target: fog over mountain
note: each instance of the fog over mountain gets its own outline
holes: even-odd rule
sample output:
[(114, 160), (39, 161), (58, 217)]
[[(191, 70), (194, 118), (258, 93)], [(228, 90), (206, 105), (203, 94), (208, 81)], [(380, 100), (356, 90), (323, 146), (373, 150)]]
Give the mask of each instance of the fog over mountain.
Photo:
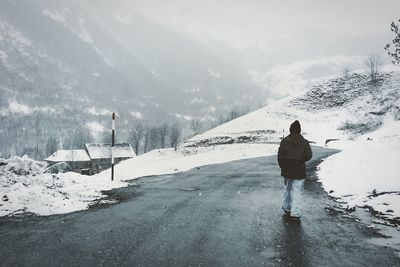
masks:
[(371, 53), (384, 53), (383, 47), (390, 39), (390, 22), (396, 18), (397, 1), (385, 1), (377, 7), (374, 1), (340, 1), (322, 3), (318, 1), (291, 2), (283, 1), (194, 1), (68, 0), (0, 0), (0, 120), (4, 127), (0, 132), (0, 144), (3, 156), (27, 154), (34, 156), (40, 154), (44, 156), (49, 137), (53, 137), (59, 148), (76, 147), (86, 141), (102, 141), (109, 128), (111, 112), (116, 111), (119, 115), (117, 123), (119, 141), (127, 141), (130, 131), (139, 123), (150, 126), (179, 121), (183, 126), (185, 134), (190, 135), (189, 125), (192, 120), (201, 119), (205, 127), (216, 124), (233, 109), (254, 109), (261, 105), (301, 91), (314, 82), (340, 74), (346, 65), (353, 70), (364, 68), (364, 58)]
[[(15, 1), (1, 0), (0, 5), (0, 66), (1, 120), (7, 128), (0, 137), (5, 151), (11, 150), (11, 154), (21, 154), (38, 148), (19, 151), (20, 146), (26, 146), (25, 138), (34, 138), (36, 144), (42, 145), (50, 135), (55, 135), (61, 142), (60, 146), (68, 146), (65, 138), (72, 138), (66, 130), (76, 132), (76, 136), (92, 136), (97, 142), (109, 124), (111, 111), (119, 113), (118, 126), (125, 138), (133, 123), (140, 122), (146, 125), (153, 125), (180, 120), (183, 124), (195, 118), (211, 123), (234, 107), (242, 108), (259, 106), (268, 97), (268, 93), (252, 82), (250, 76), (240, 62), (226, 54), (221, 54), (193, 38), (179, 33), (160, 25), (128, 8), (123, 1), (96, 1), (74, 0), (70, 1), (30, 0)], [(8, 142), (9, 136), (13, 136), (15, 143)], [(23, 124), (24, 132), (18, 132)], [(47, 128), (48, 134), (42, 133)]]
[[(341, 75), (344, 65), (354, 70), (364, 69), (366, 56), (373, 53), (386, 54), (382, 47), (391, 39), (390, 23), (397, 20), (400, 2), (395, 0), (374, 1), (370, 0), (355, 0), (321, 1), (315, 0), (293, 1), (288, 0), (274, 1), (252, 0), (248, 1), (234, 0), (214, 0), (194, 1), (177, 0), (165, 1), (152, 0), (144, 1), (134, 0), (129, 2), (131, 7), (147, 17), (178, 32), (194, 37), (222, 52), (228, 47), (233, 49), (236, 57), (244, 62), (254, 81), (278, 99), (310, 86), (315, 82)], [(391, 61), (386, 58), (387, 64)]]
[[(107, 102), (114, 100), (118, 102), (118, 107), (123, 101), (134, 111), (141, 108), (141, 113), (153, 113), (158, 107), (162, 110), (148, 116), (179, 113), (195, 116), (205, 114), (204, 109), (215, 110), (215, 97), (219, 94), (221, 102), (217, 105), (229, 105), (235, 102), (242, 102), (241, 98), (250, 99), (259, 96), (258, 88), (250, 83), (245, 71), (237, 64), (232, 64), (229, 59), (215, 55), (214, 51), (195, 41), (163, 27), (130, 10), (128, 20), (124, 12), (124, 4), (104, 1), (1, 1), (2, 34), (3, 70), (19, 64), (24, 68), (37, 68), (37, 73), (31, 73), (35, 80), (39, 76), (43, 77), (44, 83), (50, 83), (47, 78), (51, 79), (60, 88), (52, 88), (52, 93), (62, 94), (79, 92), (80, 97)], [(201, 108), (191, 105), (189, 110), (186, 106), (194, 102), (202, 102)], [(36, 93), (45, 88), (36, 88), (34, 83)], [(20, 75), (27, 70), (20, 69)], [(108, 102), (105, 107), (113, 106)], [(143, 106), (151, 106), (147, 110)]]

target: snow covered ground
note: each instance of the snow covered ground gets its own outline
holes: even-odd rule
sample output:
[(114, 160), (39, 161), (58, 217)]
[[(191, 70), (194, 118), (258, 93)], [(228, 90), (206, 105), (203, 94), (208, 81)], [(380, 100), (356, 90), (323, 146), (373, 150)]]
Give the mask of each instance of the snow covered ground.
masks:
[(48, 215), (66, 213), (86, 209), (104, 196), (100, 190), (109, 190), (116, 187), (122, 187), (127, 185), (127, 183), (118, 181), (111, 182), (110, 179), (94, 179), (90, 176), (86, 176), (71, 172), (57, 174), (45, 173), (47, 163), (32, 160), (26, 156), (22, 157), (14, 157), (4, 160), (0, 159), (0, 216), (29, 212), (41, 215)]
[(379, 216), (389, 219), (395, 219), (399, 220), (400, 214), (400, 166), (399, 162), (400, 158), (400, 121), (395, 121), (388, 118), (381, 128), (373, 132), (358, 137), (354, 140), (340, 142), (336, 144), (331, 143), (337, 148), (341, 148), (342, 152), (334, 155), (328, 158), (320, 165), (319, 176), (323, 184), (324, 189), (332, 196), (345, 202), (341, 206), (352, 208), (356, 206), (361, 207), (367, 206), (380, 213)]
[(300, 120), (304, 137), (317, 145), (341, 149), (341, 152), (328, 158), (320, 165), (318, 174), (325, 190), (345, 207), (368, 206), (379, 212), (379, 216), (399, 222), (400, 218), (400, 183), (398, 179), (400, 171), (400, 103), (400, 73), (382, 74), (380, 83), (372, 85), (364, 74), (353, 74), (347, 78), (338, 78), (316, 85), (306, 92), (282, 100), (187, 140), (178, 150), (168, 149), (155, 150), (120, 163), (115, 168), (117, 181), (111, 182), (109, 170), (93, 176), (87, 176), (71, 173), (53, 175), (45, 173), (43, 164), (26, 158), (15, 158), (3, 161), (8, 164), (0, 166), (0, 216), (22, 212), (31, 212), (42, 215), (70, 212), (85, 209), (106, 196), (100, 191), (128, 185), (125, 181), (145, 176), (176, 173), (205, 165), (216, 164), (236, 160), (277, 154), (277, 144), (282, 136), (287, 135), (289, 126), (295, 119)]
[(35, 161), (26, 157), (15, 157), (5, 160), (1, 160), (0, 173), (0, 216), (29, 212), (41, 215), (61, 214), (86, 209), (107, 196), (101, 192), (128, 185), (128, 183), (120, 180), (130, 180), (141, 177), (153, 175), (170, 174), (188, 170), (196, 167), (242, 159), (272, 155), (277, 152), (278, 145), (254, 144), (237, 144), (203, 148), (192, 148), (166, 149), (154, 150), (150, 152), (118, 164), (115, 168), (115, 181), (110, 181), (110, 169), (94, 176), (86, 176), (71, 172), (56, 174), (45, 173), (46, 163)]

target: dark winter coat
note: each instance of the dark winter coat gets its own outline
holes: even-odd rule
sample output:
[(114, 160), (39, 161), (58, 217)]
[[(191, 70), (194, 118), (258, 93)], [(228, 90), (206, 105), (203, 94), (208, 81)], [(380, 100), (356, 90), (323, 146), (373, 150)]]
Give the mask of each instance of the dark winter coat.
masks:
[(278, 152), (278, 162), (281, 169), (281, 176), (288, 178), (297, 179), (306, 179), (306, 171), (305, 162), (312, 158), (312, 151), (309, 142), (300, 134), (293, 133), (288, 136), (282, 139)]

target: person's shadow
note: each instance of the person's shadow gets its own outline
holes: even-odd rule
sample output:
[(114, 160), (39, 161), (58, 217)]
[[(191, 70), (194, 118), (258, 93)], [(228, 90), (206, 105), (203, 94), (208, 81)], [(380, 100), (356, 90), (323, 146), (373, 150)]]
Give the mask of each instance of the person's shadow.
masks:
[(310, 266), (307, 250), (308, 246), (301, 222), (292, 221), (287, 217), (283, 216), (282, 223), (281, 231), (279, 231), (279, 236), (276, 237), (276, 241), (278, 241), (280, 245), (281, 254), (280, 259), (283, 266)]

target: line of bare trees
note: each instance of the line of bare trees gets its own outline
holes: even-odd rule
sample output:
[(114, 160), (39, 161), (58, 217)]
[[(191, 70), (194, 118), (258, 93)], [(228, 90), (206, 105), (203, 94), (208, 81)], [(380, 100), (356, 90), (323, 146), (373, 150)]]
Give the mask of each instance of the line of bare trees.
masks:
[(247, 106), (245, 107), (240, 108), (238, 107), (232, 107), (230, 111), (225, 115), (223, 115), (221, 114), (219, 118), (218, 123), (221, 124), (228, 122), (242, 116), (247, 114), (250, 112), (250, 108)]
[[(367, 72), (370, 78), (370, 81), (374, 84), (378, 82), (379, 78), (379, 73), (381, 72), (381, 68), (383, 64), (383, 59), (380, 54), (376, 53), (378, 54), (371, 54), (366, 58), (364, 63), (367, 68)], [(352, 71), (349, 65), (345, 65), (342, 70), (343, 76), (345, 78), (349, 78), (351, 75)]]
[(20, 156), (27, 155), (33, 159), (42, 160), (49, 156), (58, 149), (65, 149), (82, 148), (85, 143), (94, 141), (90, 131), (84, 125), (84, 121), (82, 124), (78, 123), (71, 117), (50, 113), (34, 112), (28, 115), (17, 113), (12, 113), (0, 116), (0, 125), (4, 128), (0, 132), (0, 157)]
[(164, 123), (158, 126), (146, 127), (142, 124), (138, 123), (130, 133), (128, 140), (133, 146), (135, 153), (139, 154), (142, 150), (144, 154), (145, 153), (154, 149), (161, 148), (172, 147), (176, 149), (180, 141), (182, 134), (182, 126), (177, 122), (169, 126), (169, 123)]
[[(129, 132), (128, 141), (131, 143), (136, 154), (145, 153), (154, 149), (171, 147), (177, 149), (178, 146), (183, 136), (183, 127), (178, 121), (173, 124), (164, 123), (157, 126), (146, 127), (140, 123), (135, 124), (134, 128)], [(246, 114), (250, 111), (249, 107), (240, 108), (238, 107), (233, 107), (224, 115), (220, 115), (219, 119), (210, 125), (206, 125), (204, 119), (200, 118), (193, 118), (190, 122), (188, 126), (190, 133), (184, 136), (192, 136), (197, 135), (210, 128), (212, 128), (237, 118)]]

